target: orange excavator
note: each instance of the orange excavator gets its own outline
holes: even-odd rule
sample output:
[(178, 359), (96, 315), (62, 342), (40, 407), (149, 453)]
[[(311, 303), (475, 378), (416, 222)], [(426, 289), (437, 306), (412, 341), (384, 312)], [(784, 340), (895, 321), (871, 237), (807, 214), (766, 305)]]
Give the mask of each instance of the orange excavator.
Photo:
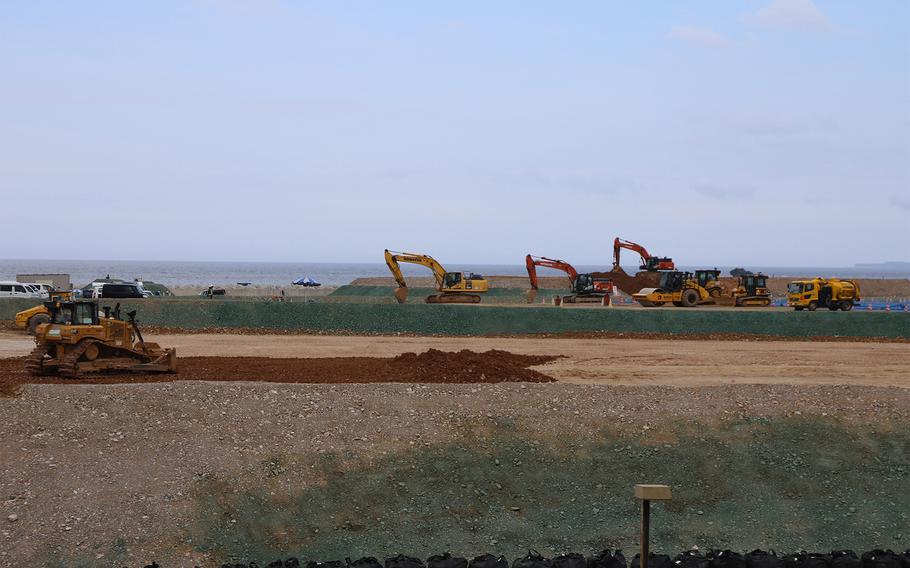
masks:
[(642, 245), (616, 237), (614, 241), (613, 254), (614, 259), (613, 264), (614, 269), (620, 267), (620, 251), (624, 248), (636, 252), (640, 255), (642, 262), (640, 266), (640, 270), (652, 272), (667, 270), (675, 270), (675, 265), (672, 259), (667, 257), (660, 257), (652, 256)]
[(613, 282), (607, 278), (596, 277), (591, 273), (579, 274), (573, 266), (565, 261), (536, 256), (528, 254), (525, 259), (531, 287), (527, 294), (528, 303), (534, 303), (538, 290), (538, 281), (536, 267), (541, 266), (561, 270), (567, 274), (572, 294), (561, 297), (560, 302), (571, 303), (590, 301), (597, 301), (609, 304), (611, 295), (615, 292)]

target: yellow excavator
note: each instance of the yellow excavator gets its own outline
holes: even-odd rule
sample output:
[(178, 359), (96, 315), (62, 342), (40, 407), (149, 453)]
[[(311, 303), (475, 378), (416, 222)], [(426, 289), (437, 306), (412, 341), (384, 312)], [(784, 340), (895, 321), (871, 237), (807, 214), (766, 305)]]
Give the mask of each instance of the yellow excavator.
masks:
[(438, 261), (427, 255), (402, 252), (396, 252), (385, 249), (385, 260), (399, 287), (394, 293), (396, 300), (400, 303), (404, 303), (408, 295), (408, 288), (398, 263), (409, 263), (416, 264), (430, 268), (435, 276), (437, 293), (426, 298), (426, 303), (481, 303), (481, 298), (480, 294), (488, 291), (488, 282), (481, 275), (470, 272), (447, 272)]

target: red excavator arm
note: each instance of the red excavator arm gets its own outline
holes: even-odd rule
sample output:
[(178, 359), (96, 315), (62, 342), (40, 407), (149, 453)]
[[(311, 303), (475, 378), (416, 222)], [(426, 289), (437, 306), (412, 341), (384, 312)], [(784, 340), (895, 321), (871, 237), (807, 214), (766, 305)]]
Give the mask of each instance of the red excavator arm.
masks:
[(613, 264), (614, 268), (620, 266), (620, 251), (624, 248), (636, 252), (641, 256), (642, 262), (640, 269), (653, 271), (658, 270), (675, 270), (675, 265), (671, 258), (662, 257), (653, 257), (642, 245), (616, 237), (614, 241), (614, 257)]
[(538, 290), (538, 283), (536, 271), (536, 266), (542, 266), (556, 269), (564, 271), (568, 276), (570, 283), (570, 287), (573, 287), (578, 274), (574, 267), (567, 262), (560, 260), (556, 260), (543, 257), (539, 257), (528, 254), (526, 257), (526, 264), (532, 290)]

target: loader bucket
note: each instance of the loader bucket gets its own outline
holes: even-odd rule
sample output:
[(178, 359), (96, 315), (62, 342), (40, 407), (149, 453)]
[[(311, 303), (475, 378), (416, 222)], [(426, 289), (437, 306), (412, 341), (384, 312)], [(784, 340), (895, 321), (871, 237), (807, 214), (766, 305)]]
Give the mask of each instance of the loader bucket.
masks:
[(404, 287), (400, 287), (395, 290), (394, 295), (396, 299), (399, 304), (404, 304), (408, 296), (408, 288)]

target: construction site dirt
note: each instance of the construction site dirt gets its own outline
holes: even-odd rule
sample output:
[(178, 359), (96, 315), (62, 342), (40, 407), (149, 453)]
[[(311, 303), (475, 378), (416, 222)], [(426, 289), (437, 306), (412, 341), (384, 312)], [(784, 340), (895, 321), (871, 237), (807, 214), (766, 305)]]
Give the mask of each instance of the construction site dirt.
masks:
[(548, 556), (573, 549), (588, 553), (610, 545), (634, 550), (638, 526), (631, 486), (644, 480), (672, 484), (675, 500), (655, 510), (654, 548), (662, 551), (697, 547), (802, 549), (901, 547), (908, 540), (910, 421), (910, 343), (735, 341), (613, 338), (333, 336), (148, 333), (147, 339), (177, 348), (181, 363), (177, 375), (57, 379), (26, 376), (20, 366), (33, 341), (21, 333), (0, 332), (0, 378), (9, 389), (0, 400), (0, 490), (3, 494), (0, 565), (47, 565), (62, 557), (81, 565), (134, 566), (154, 558), (164, 565), (209, 566), (294, 555), (311, 560), (408, 553), (490, 551), (516, 558), (532, 546)]
[(181, 357), (179, 374), (141, 374), (98, 373), (76, 379), (47, 376), (32, 376), (25, 371), (22, 358), (0, 359), (0, 394), (11, 394), (17, 391), (17, 385), (24, 383), (48, 384), (57, 383), (108, 384), (183, 381), (259, 381), (281, 383), (371, 383), (386, 382), (409, 383), (485, 383), (508, 382), (551, 382), (556, 380), (527, 367), (540, 365), (559, 358), (555, 356), (518, 355), (498, 350), (491, 350), (480, 353), (467, 350), (452, 352), (430, 349), (420, 353), (403, 353), (389, 358), (365, 357), (278, 358), (266, 357)]

